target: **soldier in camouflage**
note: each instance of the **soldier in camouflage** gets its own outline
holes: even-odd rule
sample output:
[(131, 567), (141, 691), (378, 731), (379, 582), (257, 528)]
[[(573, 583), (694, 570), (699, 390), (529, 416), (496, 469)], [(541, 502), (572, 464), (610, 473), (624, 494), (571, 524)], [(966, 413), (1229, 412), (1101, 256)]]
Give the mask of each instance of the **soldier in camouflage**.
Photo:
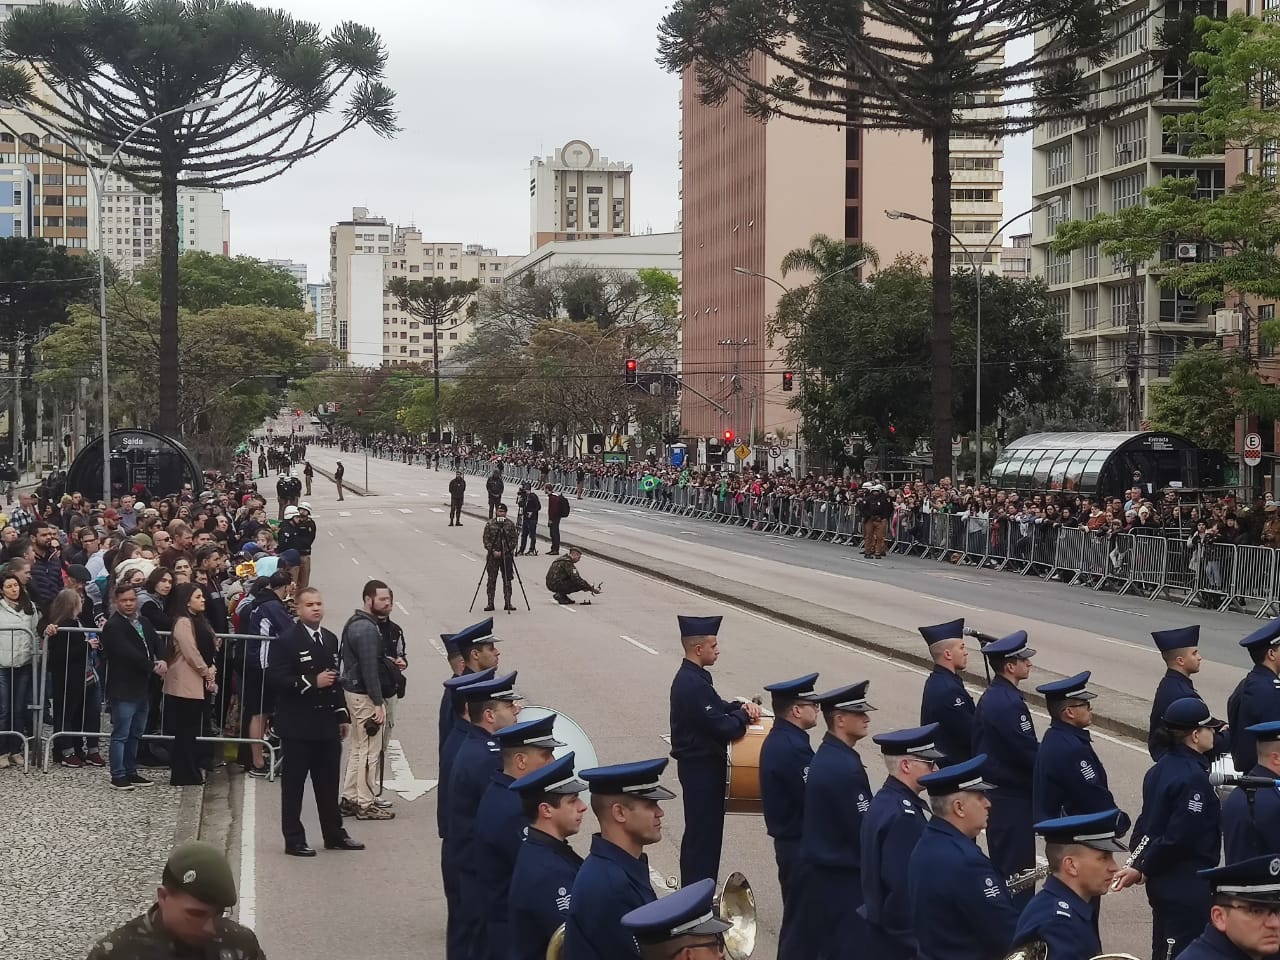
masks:
[(568, 595), (574, 592), (588, 592), (595, 596), (601, 589), (590, 584), (580, 576), (575, 566), (581, 557), (581, 552), (576, 548), (570, 548), (568, 554), (558, 557), (549, 567), (546, 579), (546, 586), (559, 604), (572, 604), (576, 602)]
[(482, 538), (486, 554), (486, 565), (487, 581), (486, 586), (487, 602), (486, 611), (493, 611), (497, 577), (500, 569), (502, 576), (505, 610), (509, 612), (516, 610), (512, 600), (512, 583), (514, 575), (514, 555), (518, 545), (518, 532), (514, 522), (507, 517), (507, 506), (499, 501), (495, 506), (495, 514), (485, 525)]
[(155, 960), (173, 957), (215, 957), (219, 960), (265, 960), (265, 955), (253, 931), (227, 918), (224, 914), (237, 903), (237, 893), (229, 864), (218, 848), (199, 841), (189, 841), (174, 847), (164, 868), (156, 902), (147, 912), (104, 936), (90, 951), (87, 960)]

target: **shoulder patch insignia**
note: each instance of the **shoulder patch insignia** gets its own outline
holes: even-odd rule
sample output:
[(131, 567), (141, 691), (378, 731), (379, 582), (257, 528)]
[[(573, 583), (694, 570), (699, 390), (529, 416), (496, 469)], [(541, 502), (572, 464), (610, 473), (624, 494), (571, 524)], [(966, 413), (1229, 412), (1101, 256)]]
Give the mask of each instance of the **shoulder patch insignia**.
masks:
[(1195, 793), (1188, 802), (1187, 808), (1189, 812), (1198, 814), (1203, 812), (1203, 802), (1199, 793)]
[(1087, 761), (1082, 760), (1080, 766), (1081, 774), (1086, 781), (1091, 781), (1097, 778), (1096, 772), (1090, 763)]

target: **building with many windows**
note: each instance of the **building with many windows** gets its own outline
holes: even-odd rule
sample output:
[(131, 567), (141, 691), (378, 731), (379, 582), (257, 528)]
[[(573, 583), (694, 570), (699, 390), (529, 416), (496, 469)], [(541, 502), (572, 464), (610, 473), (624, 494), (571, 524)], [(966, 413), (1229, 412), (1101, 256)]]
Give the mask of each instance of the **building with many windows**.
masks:
[(6, 238), (19, 237), (32, 236), (33, 212), (34, 206), (32, 194), (33, 182), (32, 176), (24, 165), (0, 167), (0, 237)]
[(584, 140), (570, 140), (550, 157), (532, 159), (530, 170), (530, 252), (552, 241), (578, 240), (630, 235), (631, 230), (630, 198), (632, 165), (624, 162), (612, 162)]
[[(31, 199), (30, 235), (43, 238), (72, 252), (83, 252), (97, 247), (97, 197), (87, 171), (74, 148), (66, 146), (32, 119), (12, 111), (0, 111), (0, 166), (24, 166), (31, 179), (30, 193)], [(80, 146), (87, 151), (93, 149), (83, 142)]]
[[(118, 173), (112, 172), (105, 178), (103, 206), (105, 253), (126, 277), (158, 254), (160, 249), (161, 203), (158, 193), (140, 188)], [(224, 209), (222, 192), (180, 185), (177, 206), (179, 253), (198, 249), (217, 255), (229, 255), (229, 213)]]

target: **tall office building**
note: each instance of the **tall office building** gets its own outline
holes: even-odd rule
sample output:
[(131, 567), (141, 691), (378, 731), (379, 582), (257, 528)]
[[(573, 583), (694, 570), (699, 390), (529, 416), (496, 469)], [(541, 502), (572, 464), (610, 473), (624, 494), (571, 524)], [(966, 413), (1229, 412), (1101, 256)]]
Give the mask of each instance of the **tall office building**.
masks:
[(633, 165), (623, 162), (612, 162), (584, 140), (571, 140), (549, 157), (532, 159), (530, 170), (530, 205), (531, 211), (530, 252), (551, 241), (576, 240), (629, 235), (631, 231), (630, 183)]
[[(1143, 190), (1167, 176), (1194, 177), (1201, 197), (1220, 196), (1227, 187), (1224, 156), (1190, 156), (1190, 141), (1164, 131), (1166, 117), (1193, 111), (1204, 90), (1205, 78), (1186, 73), (1186, 65), (1170, 62), (1151, 77), (1152, 49), (1157, 47), (1157, 32), (1164, 22), (1188, 14), (1222, 18), (1245, 7), (1245, 0), (1136, 0), (1116, 12), (1112, 25), (1117, 39), (1114, 55), (1104, 63), (1085, 67), (1085, 77), (1097, 88), (1119, 85), (1113, 92), (1093, 94), (1094, 105), (1126, 101), (1147, 93), (1159, 95), (1100, 125), (1067, 120), (1041, 125), (1033, 133), (1033, 194), (1035, 201), (1056, 201), (1056, 205), (1034, 215), (1032, 272), (1044, 275), (1070, 347), (1099, 382), (1115, 388), (1127, 412), (1127, 358), (1139, 368), (1138, 409), (1131, 418), (1136, 422), (1147, 408), (1149, 386), (1164, 382), (1181, 353), (1216, 336), (1210, 308), (1159, 285), (1157, 277), (1140, 265), (1135, 279), (1122, 259), (1102, 256), (1096, 244), (1068, 254), (1053, 254), (1048, 245), (1058, 225), (1068, 219), (1088, 219), (1101, 212), (1115, 213), (1143, 202)], [(1211, 255), (1204, 245), (1180, 244), (1160, 252), (1159, 260), (1202, 260)], [(1130, 324), (1130, 305), (1136, 305), (1137, 324)], [(1039, 35), (1036, 44), (1048, 42), (1048, 35)], [(1152, 9), (1157, 15), (1141, 23)]]
[[(130, 275), (160, 252), (161, 202), (157, 192), (142, 189), (114, 171), (104, 181), (103, 215), (106, 255), (124, 275)], [(180, 254), (190, 250), (199, 250), (218, 255), (230, 255), (226, 235), (229, 213), (224, 210), (222, 192), (180, 185), (178, 192), (178, 234)]]
[[(97, 196), (87, 171), (76, 150), (62, 143), (34, 120), (16, 112), (0, 110), (0, 165), (25, 167), (31, 178), (32, 215), (29, 223), (30, 235), (43, 238), (72, 252), (84, 252), (97, 247)], [(82, 141), (81, 148), (91, 153), (96, 149)]]
[[(969, 269), (970, 257), (986, 271), (999, 272), (1001, 240), (991, 238), (1003, 221), (1003, 140), (954, 130), (949, 142), (952, 185), (952, 230), (964, 243), (952, 240), (952, 264), (955, 269)], [(1003, 115), (1004, 109), (1000, 104), (1001, 94), (995, 91), (972, 96), (964, 112), (974, 118)], [(991, 69), (1000, 69), (1004, 64), (1003, 49), (992, 52), (983, 65)]]

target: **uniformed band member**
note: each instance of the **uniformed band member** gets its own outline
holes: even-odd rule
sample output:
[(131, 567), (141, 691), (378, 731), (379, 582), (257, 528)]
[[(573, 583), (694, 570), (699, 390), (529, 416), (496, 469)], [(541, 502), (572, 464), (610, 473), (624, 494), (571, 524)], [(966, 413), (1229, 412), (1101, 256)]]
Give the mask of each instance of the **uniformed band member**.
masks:
[(1211, 890), (1210, 917), (1203, 931), (1182, 953), (1184, 960), (1262, 960), (1280, 951), (1280, 882), (1280, 857), (1264, 856), (1200, 872)]
[(859, 910), (868, 922), (866, 960), (915, 960), (918, 950), (908, 890), (908, 861), (927, 822), (927, 805), (919, 798), (921, 778), (935, 770), (942, 756), (934, 743), (939, 724), (933, 723), (920, 727), (879, 734), (871, 738), (880, 747), (888, 775), (863, 817), (860, 841), (864, 905)]
[[(444, 687), (439, 714), (438, 739), (438, 756), (442, 756), (447, 737), (454, 724), (454, 719), (458, 714), (458, 708), (450, 688)], [(455, 634), (441, 633), (440, 638), (445, 648), (451, 679), (462, 675), (471, 673), (454, 638)]]
[[(1038, 745), (1030, 710), (1017, 686), (1029, 676), (1035, 650), (1027, 645), (1026, 631), (1018, 631), (985, 646), (982, 653), (989, 658), (994, 678), (978, 702), (975, 718), (973, 751), (989, 757), (984, 773), (996, 784), (990, 795), (990, 823), (986, 831), (991, 860), (1003, 878), (1033, 867), (1035, 863), (1034, 818), (1032, 814), (1034, 769)], [(1014, 896), (1014, 903), (1020, 911), (1030, 899), (1032, 891), (1028, 889)]]
[(225, 913), (237, 903), (237, 892), (231, 870), (224, 854), (211, 845), (200, 841), (190, 841), (175, 846), (169, 854), (156, 895), (156, 903), (143, 914), (104, 936), (92, 947), (87, 960), (139, 960), (184, 955), (217, 957), (221, 960), (265, 960), (265, 955), (253, 931), (228, 918)]
[(450, 862), (457, 878), (459, 923), (457, 949), (462, 951), (449, 960), (471, 960), (483, 945), (484, 929), (484, 902), (467, 898), (466, 891), (475, 890), (477, 869), (475, 823), (480, 800), (493, 772), (501, 769), (500, 747), (493, 734), (516, 723), (520, 697), (514, 690), (516, 672), (459, 687), (459, 694), (466, 703), (468, 725), (451, 767), (447, 795), (441, 799), (448, 804), (445, 841), (450, 847)]
[(1238, 642), (1248, 650), (1254, 665), (1233, 691), (1227, 705), (1228, 733), (1233, 764), (1238, 771), (1252, 768), (1256, 758), (1254, 738), (1247, 728), (1259, 723), (1280, 719), (1280, 654), (1280, 618), (1275, 618)]
[(861, 865), (861, 832), (864, 816), (870, 806), (872, 791), (864, 766), (855, 746), (869, 734), (870, 712), (876, 709), (867, 701), (868, 680), (822, 693), (814, 697), (828, 728), (811, 762), (804, 798), (804, 817), (798, 883), (790, 905), (784, 902), (784, 926), (789, 911), (795, 918), (787, 935), (780, 936), (779, 960), (837, 960), (861, 955), (866, 938), (865, 921), (858, 911), (863, 901)]
[(1202, 657), (1198, 649), (1200, 625), (1190, 626), (1152, 632), (1152, 637), (1166, 665), (1166, 672), (1157, 686), (1152, 702), (1149, 722), (1148, 749), (1153, 761), (1158, 760), (1161, 752), (1167, 748), (1167, 739), (1162, 734), (1164, 713), (1175, 700), (1190, 697), (1199, 697), (1191, 677), (1201, 669)]
[(548, 765), (554, 760), (554, 749), (566, 745), (554, 738), (554, 713), (541, 718), (511, 725), (494, 733), (501, 751), (502, 769), (492, 773), (476, 812), (474, 853), (475, 871), (466, 875), (474, 881), (474, 887), (463, 885), (462, 897), (484, 903), (485, 949), (475, 954), (476, 960), (506, 960), (510, 951), (508, 927), (508, 889), (518, 853), (528, 826), (518, 795), (507, 788), (515, 781)]
[(510, 880), (507, 909), (509, 954), (499, 956), (500, 960), (544, 960), (550, 939), (567, 918), (574, 880), (583, 861), (568, 843), (569, 838), (578, 834), (586, 807), (579, 795), (588, 787), (574, 775), (575, 755), (571, 752), (544, 767), (513, 782), (508, 789), (518, 795), (528, 832), (519, 850)]
[(676, 760), (677, 774), (682, 789), (685, 829), (681, 840), (680, 867), (682, 883), (687, 885), (701, 878), (717, 878), (723, 837), (727, 751), (727, 744), (744, 736), (748, 724), (760, 719), (761, 708), (753, 703), (723, 701), (715, 691), (708, 668), (718, 660), (718, 634), (722, 617), (678, 617), (684, 656), (670, 689), (670, 720), (671, 756)]
[(486, 588), (487, 604), (484, 611), (493, 611), (497, 579), (501, 572), (505, 611), (510, 612), (515, 610), (512, 600), (512, 589), (514, 574), (514, 555), (518, 545), (518, 532), (514, 523), (508, 517), (505, 503), (498, 502), (494, 508), (496, 514), (487, 521), (482, 533), (482, 541), (486, 554)]
[(965, 762), (922, 776), (920, 782), (928, 791), (933, 815), (908, 861), (908, 881), (913, 923), (918, 939), (920, 960), (993, 960), (1006, 954), (1019, 916), (1005, 884), (1006, 875), (983, 854), (975, 839), (986, 826), (991, 805), (986, 794), (995, 789), (985, 778), (986, 755), (980, 754)]
[(945, 755), (939, 762), (944, 764), (960, 762), (972, 756), (975, 704), (964, 683), (963, 672), (967, 665), (968, 651), (963, 634), (965, 620), (958, 619), (946, 623), (918, 628), (928, 645), (934, 665), (924, 684), (920, 713), (920, 724), (938, 723), (937, 748)]
[(633, 937), (620, 926), (621, 917), (635, 908), (658, 899), (650, 884), (648, 859), (643, 847), (660, 842), (662, 833), (660, 801), (673, 799), (675, 795), (658, 782), (668, 762), (665, 757), (581, 771), (580, 776), (591, 789), (591, 808), (600, 825), (600, 833), (593, 836), (590, 849), (572, 887), (566, 930), (564, 960), (620, 960), (640, 956)]
[[(441, 639), (445, 646), (455, 676), (472, 674), (496, 668), (500, 659), (500, 653), (496, 646), (501, 639), (493, 634), (493, 618), (487, 618), (451, 635), (441, 634)], [(442, 754), (449, 730), (454, 726), (452, 718), (461, 714), (461, 702), (447, 685), (441, 704), (440, 728), (441, 732), (440, 750)], [(459, 666), (455, 664), (455, 651)]]
[(1219, 800), (1208, 778), (1208, 753), (1212, 750), (1215, 730), (1220, 725), (1200, 698), (1183, 698), (1171, 704), (1163, 717), (1171, 745), (1144, 777), (1142, 810), (1134, 829), (1134, 849), (1145, 842), (1130, 866), (1118, 872), (1114, 886), (1122, 889), (1145, 878), (1147, 897), (1152, 909), (1152, 957), (1173, 960), (1198, 934), (1209, 917), (1210, 893), (1207, 881), (1197, 872), (1217, 865), (1221, 843)]
[(683, 888), (661, 899), (637, 908), (622, 917), (622, 926), (635, 940), (642, 960), (708, 960), (724, 956), (724, 934), (732, 928), (731, 924), (717, 916), (714, 907), (716, 883), (708, 878)]
[(774, 723), (761, 748), (759, 760), (760, 789), (766, 832), (773, 840), (782, 904), (782, 921), (779, 934), (780, 956), (784, 956), (789, 934), (795, 921), (793, 898), (801, 844), (806, 784), (814, 754), (808, 731), (817, 724), (818, 710), (813, 693), (818, 674), (814, 673), (795, 679), (766, 685), (764, 689), (771, 695)]
[(1036, 832), (1045, 838), (1045, 850), (1051, 874), (1020, 916), (1012, 943), (1015, 948), (1036, 940), (1045, 942), (1051, 960), (1087, 960), (1103, 953), (1097, 927), (1096, 903), (1109, 887), (1117, 871), (1115, 853), (1128, 851), (1118, 837), (1126, 829), (1120, 825), (1121, 812), (1112, 810), (1046, 820), (1035, 824)]
[[(1221, 817), (1225, 863), (1231, 864), (1261, 856), (1280, 856), (1280, 791), (1273, 787), (1237, 786), (1222, 805)], [(1249, 776), (1272, 780), (1280, 779), (1280, 720), (1257, 724), (1249, 728), (1256, 741), (1256, 764), (1248, 772)]]
[[(1092, 702), (1097, 696), (1087, 688), (1091, 672), (1087, 671), (1068, 678), (1040, 685), (1036, 688), (1045, 698), (1051, 721), (1038, 750), (1034, 771), (1033, 808), (1036, 820), (1042, 821), (1110, 810), (1117, 806), (1109, 788), (1106, 770), (1093, 747), (1087, 727), (1093, 722)], [(1122, 811), (1119, 816), (1119, 831), (1122, 835), (1129, 830), (1130, 817)]]

